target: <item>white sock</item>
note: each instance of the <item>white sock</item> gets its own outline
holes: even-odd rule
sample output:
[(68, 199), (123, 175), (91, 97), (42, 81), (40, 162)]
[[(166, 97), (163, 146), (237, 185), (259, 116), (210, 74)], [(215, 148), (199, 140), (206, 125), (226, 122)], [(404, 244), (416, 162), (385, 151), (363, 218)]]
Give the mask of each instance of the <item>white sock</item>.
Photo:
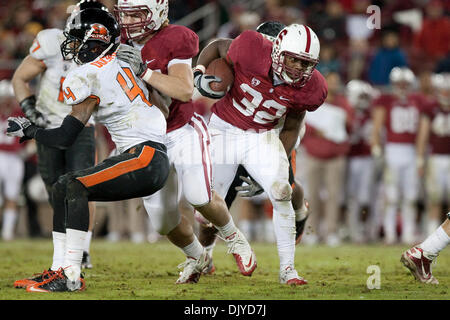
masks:
[(195, 259), (201, 258), (200, 257), (203, 252), (204, 248), (200, 243), (196, 237), (194, 237), (194, 241), (190, 244), (182, 248), (181, 249), (187, 257), (191, 257)]
[(436, 229), (439, 228), (440, 224), (440, 220), (438, 219), (429, 219), (427, 223), (426, 229), (427, 231), (427, 236), (428, 236), (435, 232)]
[(66, 234), (64, 233), (57, 232), (53, 231), (52, 234), (54, 251), (53, 252), (53, 262), (51, 268), (51, 270), (55, 271), (59, 269), (61, 267), (63, 267), (65, 254), (66, 242)]
[(421, 248), (427, 253), (431, 254), (432, 255), (436, 255), (446, 247), (450, 242), (450, 238), (441, 226), (423, 241), (419, 246)]
[(92, 231), (88, 231), (86, 235), (86, 240), (85, 244), (84, 251), (88, 253), (90, 252), (90, 246), (92, 238)]
[(229, 222), (225, 225), (221, 227), (215, 226), (218, 230), (222, 238), (226, 239), (238, 231), (234, 223), (232, 217)]
[(64, 262), (64, 268), (68, 269), (66, 273), (67, 277), (72, 281), (76, 281), (79, 279), (81, 270), (81, 265), (84, 247), (85, 247), (86, 236), (87, 232), (73, 229), (66, 229), (66, 250)]
[(12, 240), (14, 236), (14, 231), (17, 218), (17, 211), (12, 209), (5, 209), (3, 213), (2, 238), (6, 240)]
[(294, 267), (295, 253), (295, 214), (290, 201), (273, 201), (273, 222), (277, 245), (280, 262), (280, 270), (284, 270), (288, 266)]

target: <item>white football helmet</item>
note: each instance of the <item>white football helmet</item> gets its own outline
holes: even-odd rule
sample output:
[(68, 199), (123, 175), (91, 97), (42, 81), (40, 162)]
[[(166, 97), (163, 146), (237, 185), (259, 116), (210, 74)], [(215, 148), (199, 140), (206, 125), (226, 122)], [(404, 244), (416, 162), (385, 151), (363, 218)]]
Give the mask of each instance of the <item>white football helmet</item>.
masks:
[(436, 91), (436, 97), (442, 107), (446, 108), (450, 108), (450, 73), (440, 73), (438, 74), (433, 74), (431, 77), (431, 82), (433, 87)]
[[(291, 24), (279, 32), (274, 42), (272, 50), (272, 64), (273, 72), (278, 76), (286, 83), (290, 85), (302, 87), (311, 77), (315, 67), (319, 61), (320, 46), (319, 39), (312, 29), (305, 25), (295, 24)], [(286, 65), (285, 57), (289, 57), (300, 59), (302, 68), (301, 70)]]
[(350, 81), (346, 86), (346, 94), (348, 99), (350, 103), (354, 108), (361, 109), (367, 109), (370, 105), (371, 101), (377, 96), (379, 95), (378, 91), (369, 84), (368, 82), (360, 80), (355, 79)]
[(166, 20), (168, 19), (169, 0), (118, 0), (118, 4), (114, 8), (114, 13), (122, 31), (122, 35), (127, 39), (134, 40), (140, 39), (151, 33), (158, 31)]
[(394, 67), (391, 71), (389, 75), (390, 82), (393, 83), (404, 82), (409, 84), (412, 85), (415, 83), (415, 76), (413, 72), (409, 68), (405, 67)]
[(402, 100), (406, 98), (411, 89), (415, 86), (416, 82), (416, 78), (413, 72), (409, 68), (405, 67), (394, 67), (391, 71), (389, 75), (390, 82), (392, 86), (392, 91), (396, 96)]

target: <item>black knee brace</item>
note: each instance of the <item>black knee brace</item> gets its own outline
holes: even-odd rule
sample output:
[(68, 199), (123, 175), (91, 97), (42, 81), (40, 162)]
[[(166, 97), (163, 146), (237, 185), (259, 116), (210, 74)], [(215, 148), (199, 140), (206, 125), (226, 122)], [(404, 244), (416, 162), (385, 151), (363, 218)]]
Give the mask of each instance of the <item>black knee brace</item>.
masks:
[(88, 231), (89, 225), (89, 216), (88, 195), (88, 191), (82, 183), (76, 179), (72, 177), (69, 181), (67, 185), (66, 199), (67, 203), (67, 219), (66, 228), (74, 229), (84, 231)]
[(52, 204), (54, 212), (53, 219), (53, 231), (65, 233), (66, 223), (66, 206), (65, 202), (66, 196), (66, 188), (68, 180), (66, 175), (59, 177), (56, 183), (55, 182), (51, 188), (51, 192), (49, 193), (50, 201)]

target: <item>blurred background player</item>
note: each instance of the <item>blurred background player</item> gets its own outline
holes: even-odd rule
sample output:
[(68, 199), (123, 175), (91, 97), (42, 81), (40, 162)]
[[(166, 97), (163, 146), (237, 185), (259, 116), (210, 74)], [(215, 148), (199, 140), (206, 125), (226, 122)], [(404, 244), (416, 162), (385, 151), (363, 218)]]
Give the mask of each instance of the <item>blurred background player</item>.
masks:
[[(401, 210), (401, 241), (406, 244), (410, 244), (415, 241), (416, 233), (416, 221), (417, 215), (416, 202), (418, 198), (418, 188), (419, 184), (416, 163), (416, 155), (415, 144), (419, 121), (419, 115), (424, 103), (423, 97), (414, 92), (415, 78), (414, 74), (408, 67), (395, 67), (391, 72), (389, 77), (393, 92), (383, 94), (373, 102), (373, 128), (371, 142), (371, 152), (376, 158), (385, 157), (385, 167), (383, 180), (385, 191), (385, 197), (386, 205), (384, 221), (385, 243), (390, 244), (397, 242), (397, 211)], [(385, 146), (382, 141), (382, 132), (384, 128), (386, 133)]]
[(372, 100), (376, 97), (377, 92), (368, 82), (357, 80), (351, 80), (346, 86), (346, 95), (350, 104), (354, 111), (353, 123), (349, 141), (350, 147), (348, 155), (348, 167), (346, 180), (347, 190), (346, 188), (347, 210), (347, 222), (351, 241), (358, 243), (367, 241), (373, 232), (370, 224), (374, 213), (371, 209), (374, 202), (375, 184), (375, 170), (370, 147), (370, 136), (372, 128), (371, 109)]
[[(159, 92), (168, 100), (169, 110), (167, 121), (167, 140), (168, 156), (178, 177), (178, 202), (182, 193), (188, 202), (217, 228), (229, 248), (228, 252), (233, 254), (241, 274), (249, 277), (256, 268), (256, 258), (246, 239), (236, 227), (223, 199), (212, 188), (212, 176), (209, 149), (210, 138), (206, 122), (203, 117), (194, 112), (192, 97), (194, 87), (192, 69), (192, 58), (198, 54), (198, 36), (191, 30), (183, 26), (170, 24), (168, 19), (169, 1), (143, 0), (119, 0), (114, 12), (120, 25), (123, 37), (122, 41), (126, 41), (133, 46), (122, 44), (119, 48), (117, 57), (129, 63), (133, 68), (136, 74), (155, 90)], [(197, 282), (203, 270), (203, 247), (193, 233), (192, 223), (175, 207), (167, 208), (162, 205), (162, 197), (170, 196), (166, 188), (154, 195), (144, 198), (144, 205), (154, 226), (160, 234), (165, 235), (184, 252), (187, 258), (183, 265), (184, 269), (177, 283)], [(186, 234), (190, 235), (190, 241), (186, 241)]]
[(3, 201), (3, 203), (0, 207), (3, 207), (1, 236), (3, 240), (8, 241), (13, 240), (15, 234), (15, 230), (18, 217), (18, 201), (21, 190), (23, 175), (24, 177), (24, 162), (20, 155), (21, 152), (25, 147), (19, 143), (19, 138), (15, 137), (10, 137), (6, 135), (6, 129), (8, 126), (8, 117), (24, 116), (21, 110), (15, 99), (13, 88), (9, 80), (2, 80), (0, 83), (0, 185)]
[(422, 109), (417, 140), (417, 167), (420, 178), (425, 179), (427, 205), (426, 230), (426, 235), (429, 235), (436, 230), (441, 222), (444, 210), (442, 210), (444, 204), (449, 204), (450, 198), (450, 73), (443, 73), (441, 74), (432, 74), (431, 79), (432, 85), (434, 89), (434, 99)]
[[(71, 111), (71, 107), (65, 104), (62, 89), (62, 84), (67, 74), (76, 65), (71, 61), (65, 61), (62, 56), (60, 46), (65, 39), (62, 30), (54, 28), (40, 31), (29, 51), (29, 55), (24, 59), (16, 70), (12, 80), (16, 98), (28, 119), (33, 123), (43, 128), (55, 128), (60, 126), (65, 116)], [(69, 172), (90, 167), (95, 164), (95, 134), (94, 123), (91, 119), (76, 140), (73, 145), (65, 149), (49, 147), (36, 142), (38, 158), (38, 170), (46, 186), (50, 203), (54, 209), (51, 192), (52, 186), (57, 180), (59, 176)], [(83, 267), (91, 268), (90, 245), (94, 223), (95, 203), (89, 203), (91, 217), (89, 231), (86, 242)], [(75, 12), (88, 8), (99, 8), (107, 10), (100, 2), (84, 0), (67, 9)], [(30, 88), (30, 83), (40, 76), (40, 83), (37, 98)], [(55, 261), (52, 270), (57, 270), (61, 261)], [(55, 242), (60, 235), (52, 233)], [(54, 250), (59, 250), (57, 245)]]
[[(302, 144), (306, 151), (306, 165), (308, 186), (306, 195), (310, 206), (315, 213), (308, 219), (307, 226), (312, 228), (312, 232), (303, 240), (308, 244), (316, 244), (320, 240), (324, 240), (327, 245), (336, 246), (341, 242), (338, 233), (338, 225), (340, 218), (340, 203), (342, 191), (345, 180), (346, 156), (349, 149), (349, 140), (353, 119), (353, 111), (342, 91), (341, 79), (338, 73), (330, 72), (325, 76), (328, 86), (328, 95), (324, 103), (316, 112), (309, 114), (306, 118), (306, 131)], [(324, 199), (324, 190), (327, 194)]]

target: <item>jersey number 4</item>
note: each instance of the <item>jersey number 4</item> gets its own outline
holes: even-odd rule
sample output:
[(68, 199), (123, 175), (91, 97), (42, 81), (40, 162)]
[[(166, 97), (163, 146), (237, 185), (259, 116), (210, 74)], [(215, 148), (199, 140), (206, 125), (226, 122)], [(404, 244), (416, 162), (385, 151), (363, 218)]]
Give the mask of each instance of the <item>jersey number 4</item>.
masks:
[(117, 74), (116, 79), (127, 96), (131, 102), (135, 100), (137, 96), (141, 97), (142, 101), (151, 107), (152, 105), (147, 99), (143, 91), (136, 82), (136, 81), (133, 74), (132, 73), (131, 69), (127, 67), (122, 67), (122, 69), (125, 73), (130, 82), (131, 82), (132, 86), (130, 89), (130, 87), (122, 74), (120, 73)]

